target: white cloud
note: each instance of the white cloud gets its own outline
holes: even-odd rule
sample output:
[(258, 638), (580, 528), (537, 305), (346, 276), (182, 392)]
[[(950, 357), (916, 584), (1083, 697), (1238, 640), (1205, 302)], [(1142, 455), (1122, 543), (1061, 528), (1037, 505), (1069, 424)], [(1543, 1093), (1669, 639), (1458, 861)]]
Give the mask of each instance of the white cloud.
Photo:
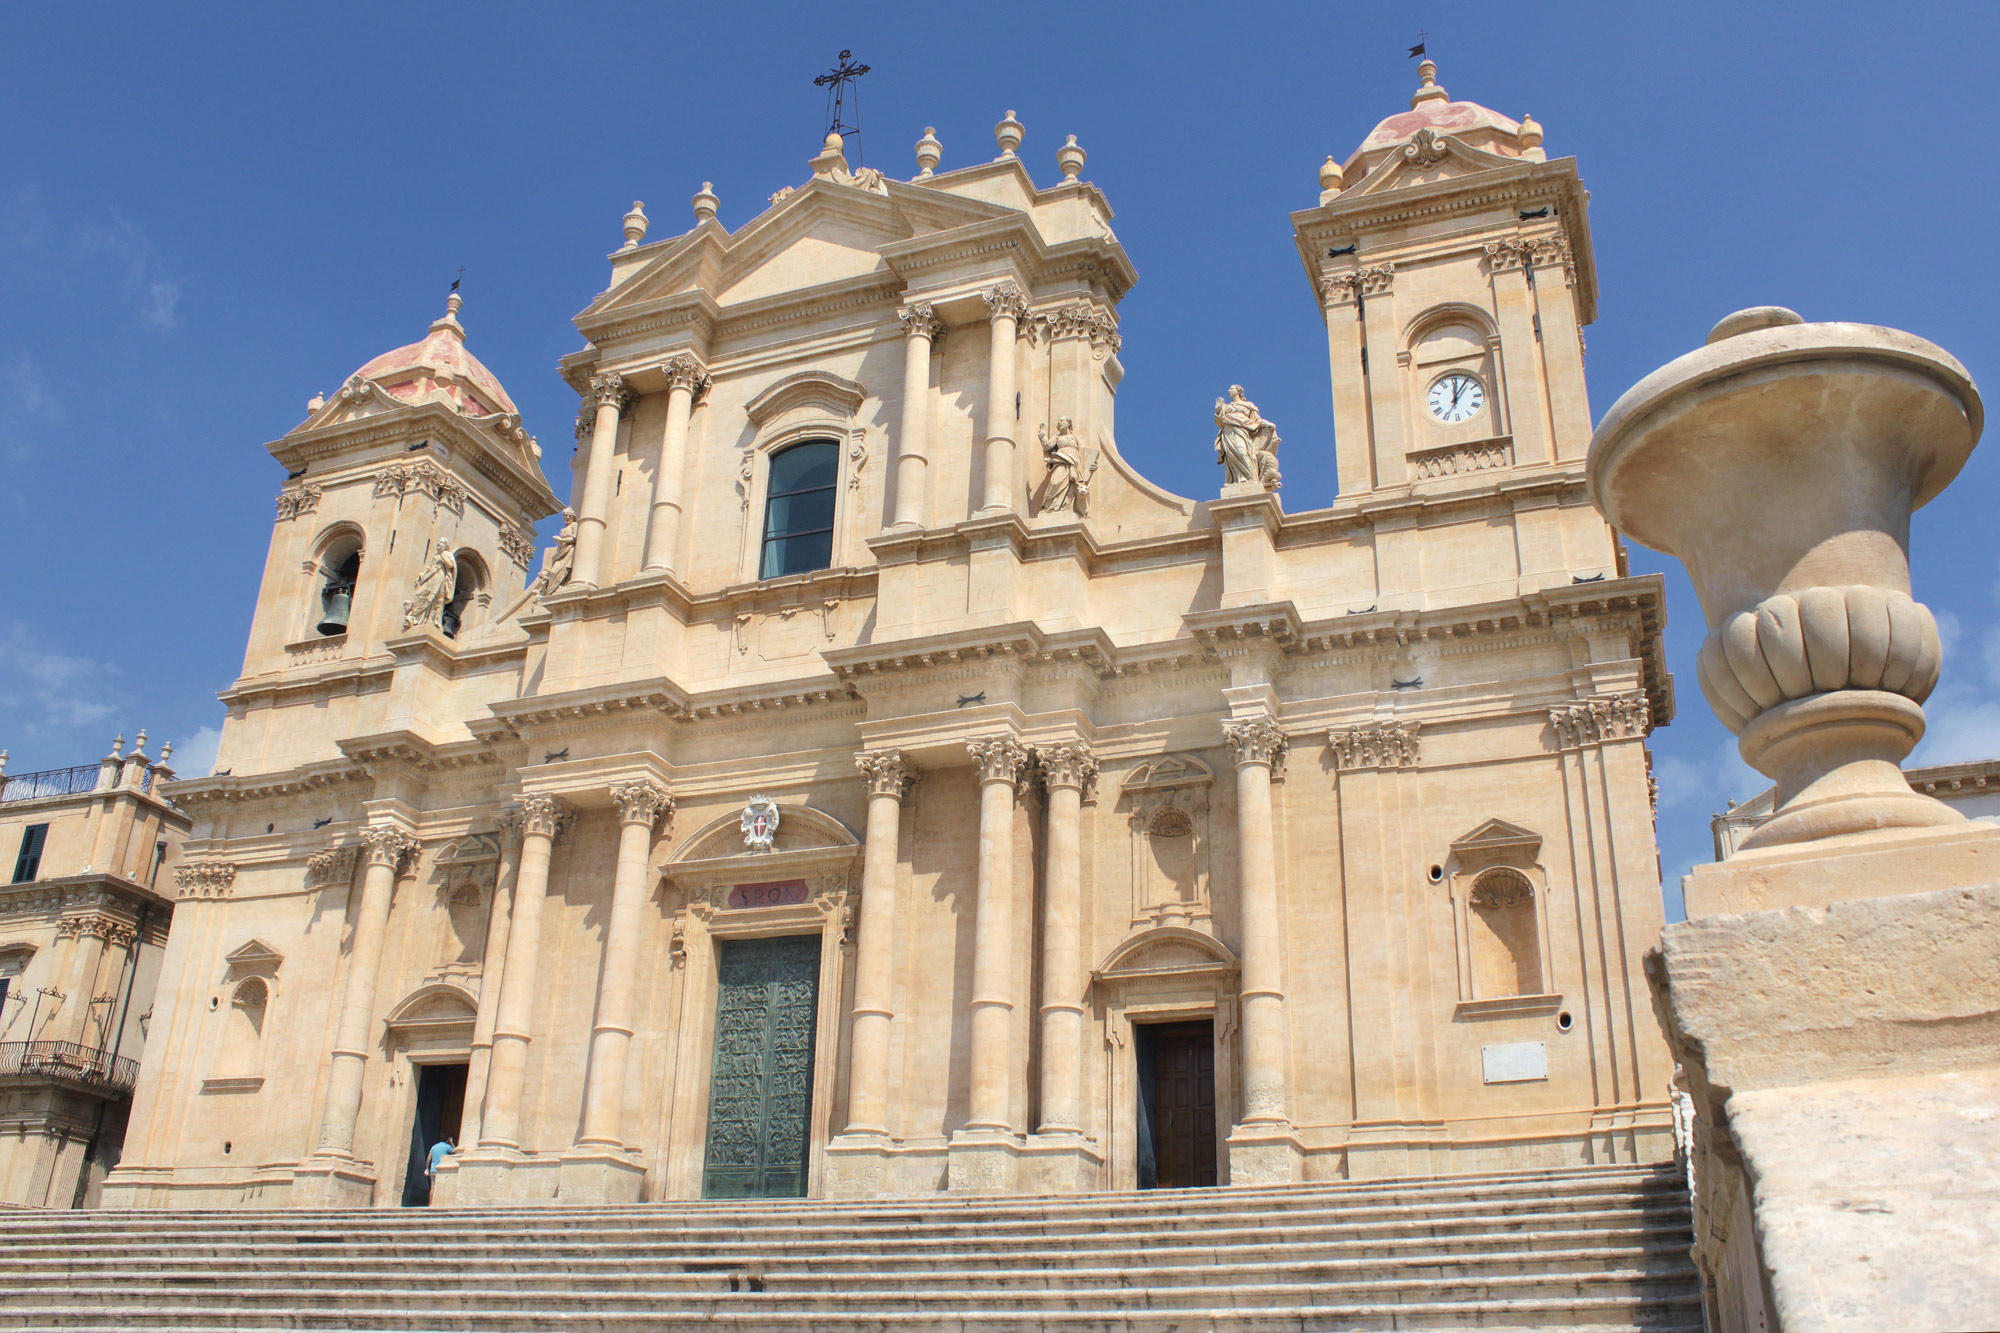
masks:
[(107, 255), (122, 267), (126, 293), (136, 301), (141, 321), (165, 332), (177, 326), (176, 308), (181, 295), (181, 284), (154, 260), (152, 242), (128, 219), (114, 211), (106, 222), (89, 225), (79, 230), (76, 240), (81, 253), (87, 256)]
[(220, 728), (215, 726), (203, 726), (186, 739), (174, 741), (170, 763), (175, 772), (182, 777), (204, 777), (211, 774), (217, 759), (220, 737)]
[(125, 701), (125, 693), (114, 684), (119, 674), (117, 666), (57, 650), (24, 624), (0, 621), (0, 718), (5, 718), (8, 729), (29, 736), (42, 736), (98, 722), (112, 715)]

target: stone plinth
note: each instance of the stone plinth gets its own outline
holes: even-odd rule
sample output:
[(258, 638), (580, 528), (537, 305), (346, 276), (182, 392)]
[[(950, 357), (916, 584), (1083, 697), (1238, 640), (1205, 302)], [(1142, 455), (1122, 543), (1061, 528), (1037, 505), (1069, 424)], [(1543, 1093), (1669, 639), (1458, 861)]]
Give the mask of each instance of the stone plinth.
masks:
[(1800, 1330), (1963, 1329), (2000, 1327), (2000, 1154), (1994, 1151), (2000, 1079), (2000, 883), (1978, 887), (1710, 917), (1669, 926), (1648, 963), (1658, 1010), (1695, 1097), (1696, 1255), (1717, 1293), (1719, 1326)]
[(373, 1200), (376, 1178), (373, 1163), (363, 1161), (316, 1156), (302, 1162), (293, 1170), (293, 1183), (287, 1202), (294, 1208), (357, 1208), (369, 1206)]
[(611, 1149), (589, 1149), (579, 1148), (563, 1154), (560, 1167), (558, 1200), (564, 1204), (630, 1204), (639, 1202), (643, 1196), (646, 1171), (644, 1160), (636, 1153)]

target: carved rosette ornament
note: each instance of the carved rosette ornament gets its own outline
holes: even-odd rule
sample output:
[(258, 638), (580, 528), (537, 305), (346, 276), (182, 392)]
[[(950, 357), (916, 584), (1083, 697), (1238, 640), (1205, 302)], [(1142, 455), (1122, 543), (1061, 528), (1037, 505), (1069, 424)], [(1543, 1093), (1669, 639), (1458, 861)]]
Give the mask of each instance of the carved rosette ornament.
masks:
[(1643, 693), (1633, 692), (1628, 694), (1595, 697), (1549, 708), (1550, 725), (1559, 749), (1571, 749), (1615, 740), (1643, 738), (1651, 729), (1649, 704)]
[(697, 399), (706, 392), (712, 380), (705, 367), (692, 354), (681, 352), (669, 359), (662, 367), (666, 377), (668, 389), (687, 388)]
[(556, 797), (546, 794), (528, 794), (520, 798), (519, 813), (523, 835), (544, 837), (552, 840), (567, 831), (573, 821), (573, 812)]
[(238, 868), (234, 863), (220, 862), (209, 862), (184, 865), (176, 868), (177, 899), (217, 900), (228, 897)]
[(981, 296), (989, 310), (989, 319), (996, 321), (1004, 318), (1015, 320), (1018, 325), (1026, 320), (1028, 313), (1027, 296), (1017, 284), (1007, 280), (982, 292)]
[(898, 310), (897, 315), (907, 338), (923, 338), (935, 343), (943, 336), (946, 326), (936, 315), (930, 302), (916, 302)]
[(656, 783), (641, 781), (611, 787), (610, 795), (619, 810), (621, 821), (626, 824), (642, 824), (650, 828), (663, 818), (670, 829), (675, 802), (671, 794)]
[(1419, 762), (1419, 722), (1409, 721), (1368, 723), (1329, 731), (1329, 742), (1335, 754), (1337, 768), (1341, 770), (1383, 768), (1416, 767)]
[(979, 772), (980, 782), (1005, 782), (1011, 785), (1018, 785), (1028, 772), (1033, 760), (1033, 752), (1011, 737), (988, 738), (966, 741), (967, 750)]
[(1289, 744), (1288, 738), (1273, 718), (1266, 715), (1243, 721), (1226, 723), (1223, 728), (1224, 738), (1238, 768), (1259, 764), (1277, 770), (1283, 767)]
[(1074, 741), (1035, 747), (1035, 756), (1044, 784), (1049, 787), (1072, 787), (1087, 794), (1094, 791), (1099, 771), (1099, 763), (1088, 746)]
[(856, 767), (866, 778), (870, 796), (885, 795), (901, 800), (906, 798), (918, 782), (918, 773), (908, 762), (900, 750), (863, 751), (855, 756)]
[(365, 862), (370, 867), (387, 866), (400, 872), (407, 860), (419, 851), (418, 841), (406, 830), (394, 825), (381, 824), (364, 827), (359, 831)]

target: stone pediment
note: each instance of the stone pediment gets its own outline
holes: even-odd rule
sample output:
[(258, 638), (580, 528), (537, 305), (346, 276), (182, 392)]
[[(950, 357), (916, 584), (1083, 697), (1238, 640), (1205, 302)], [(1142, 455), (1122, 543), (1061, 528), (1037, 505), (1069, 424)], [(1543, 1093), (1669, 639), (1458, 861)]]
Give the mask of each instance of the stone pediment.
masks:
[(709, 823), (684, 841), (673, 863), (711, 862), (727, 858), (740, 858), (748, 863), (779, 854), (832, 850), (859, 849), (859, 840), (842, 822), (811, 807), (780, 804), (779, 823), (770, 853), (752, 850), (746, 843), (739, 811), (733, 811)]
[(270, 976), (283, 963), (283, 955), (259, 939), (253, 938), (225, 955), (224, 960), (233, 976)]
[(1425, 129), (1417, 132), (1409, 142), (1391, 151), (1359, 184), (1342, 197), (1365, 195), (1457, 178), (1497, 168), (1522, 166), (1521, 160), (1485, 152), (1467, 145), (1453, 137)]
[(1532, 862), (1537, 856), (1542, 840), (1541, 835), (1505, 820), (1494, 818), (1486, 821), (1450, 844), (1452, 853), (1467, 867), (1501, 861)]
[(420, 987), (394, 1006), (385, 1021), (391, 1030), (420, 1030), (471, 1024), (477, 1015), (477, 997), (471, 990), (451, 982), (436, 982)]
[(823, 370), (808, 370), (784, 377), (760, 392), (745, 405), (745, 411), (753, 425), (759, 428), (790, 412), (803, 411), (814, 417), (843, 421), (851, 419), (866, 397), (866, 390), (861, 384)]
[(1103, 982), (1232, 971), (1239, 966), (1233, 953), (1220, 941), (1202, 932), (1184, 927), (1163, 926), (1145, 930), (1119, 944), (1095, 971), (1095, 978)]
[(1133, 769), (1121, 786), (1124, 791), (1133, 792), (1176, 788), (1210, 784), (1213, 779), (1213, 771), (1200, 760), (1188, 755), (1167, 755), (1144, 762)]

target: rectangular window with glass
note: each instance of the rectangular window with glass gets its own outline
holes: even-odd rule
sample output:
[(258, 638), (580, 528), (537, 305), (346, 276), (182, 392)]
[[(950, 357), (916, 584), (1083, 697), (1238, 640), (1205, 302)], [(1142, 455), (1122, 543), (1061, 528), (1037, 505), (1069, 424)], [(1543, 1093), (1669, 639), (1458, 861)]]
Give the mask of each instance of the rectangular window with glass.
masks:
[(15, 864), (11, 883), (31, 882), (37, 878), (48, 828), (47, 824), (29, 825), (25, 828)]
[(827, 568), (831, 563), (839, 448), (832, 441), (812, 441), (790, 446), (773, 455), (770, 462), (762, 549), (758, 578), (767, 579)]

